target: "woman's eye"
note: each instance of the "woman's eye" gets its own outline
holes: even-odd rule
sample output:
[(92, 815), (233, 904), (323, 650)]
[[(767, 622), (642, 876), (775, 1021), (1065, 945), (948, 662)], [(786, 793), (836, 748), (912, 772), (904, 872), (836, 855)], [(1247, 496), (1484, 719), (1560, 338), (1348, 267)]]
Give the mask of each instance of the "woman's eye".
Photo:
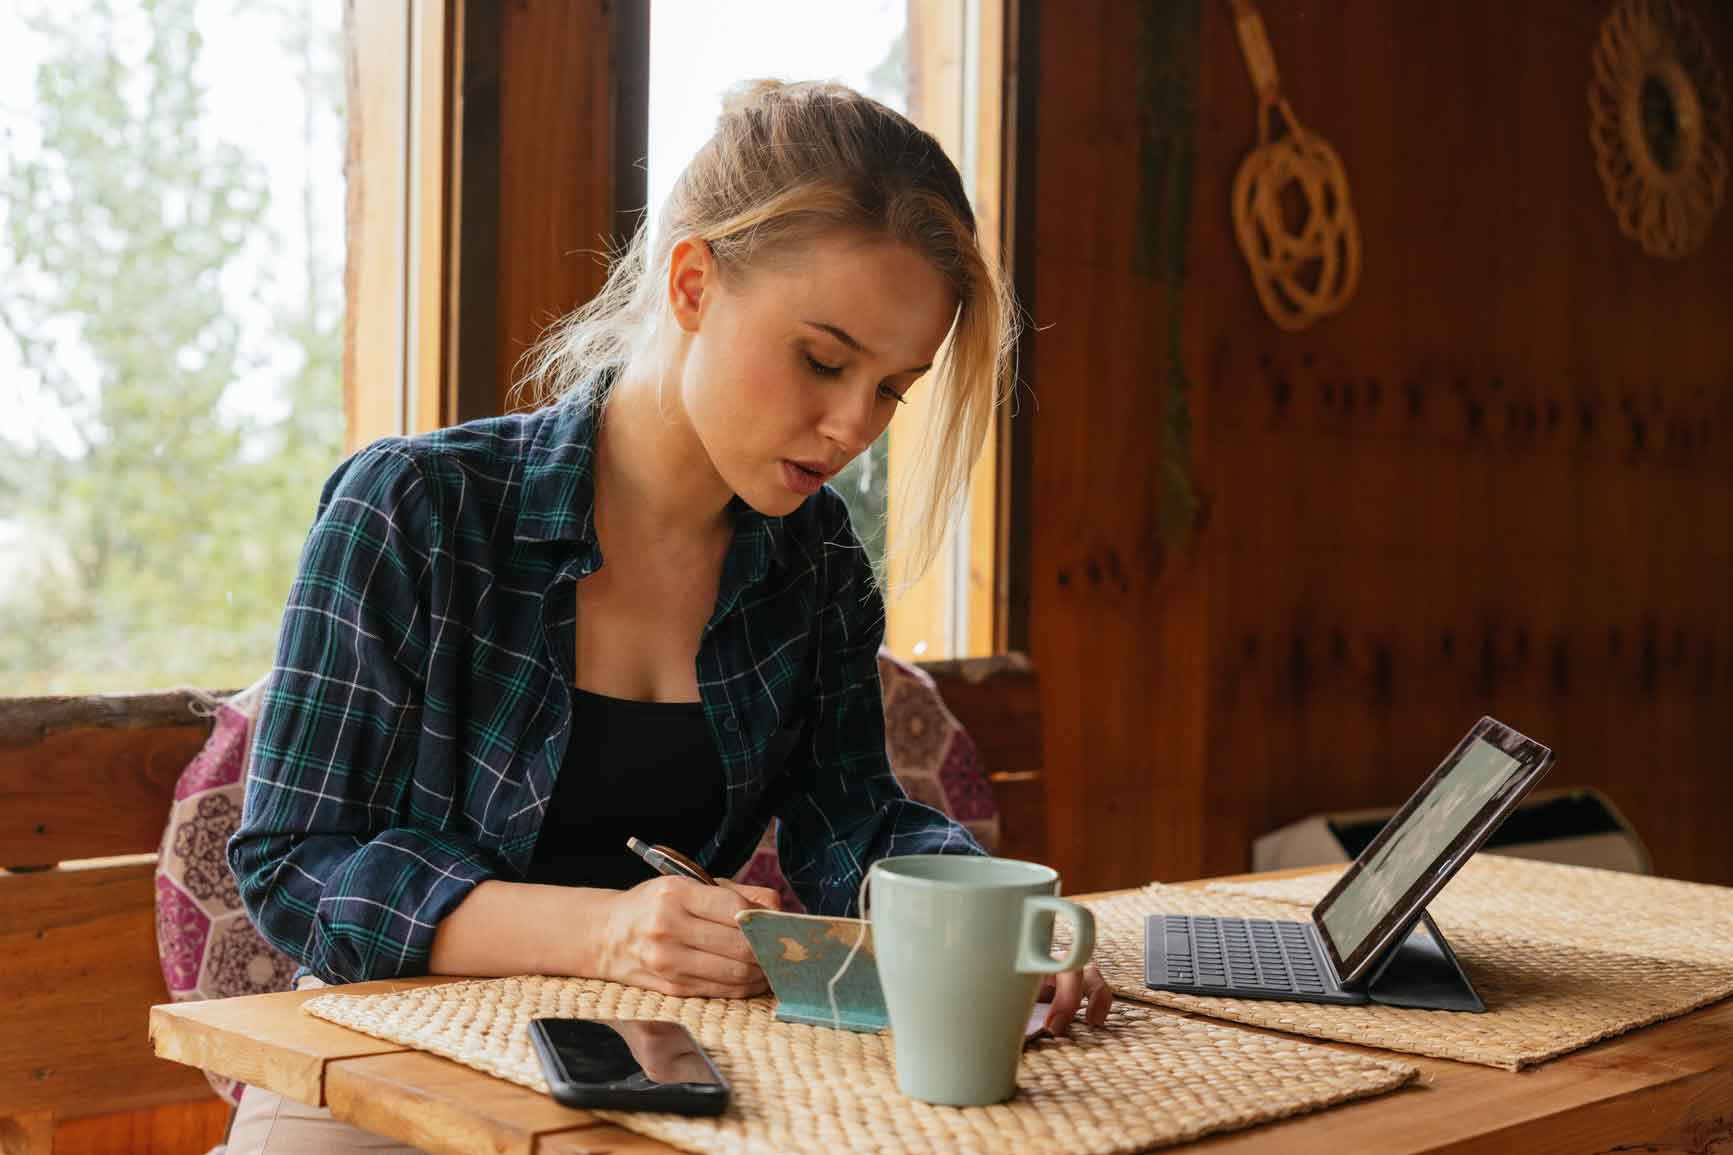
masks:
[(907, 404), (906, 399), (899, 393), (889, 385), (880, 385), (879, 392), (881, 398), (895, 401), (899, 404)]
[(817, 360), (809, 354), (804, 354), (805, 361), (811, 370), (820, 376), (833, 377), (841, 372), (841, 367), (826, 364)]

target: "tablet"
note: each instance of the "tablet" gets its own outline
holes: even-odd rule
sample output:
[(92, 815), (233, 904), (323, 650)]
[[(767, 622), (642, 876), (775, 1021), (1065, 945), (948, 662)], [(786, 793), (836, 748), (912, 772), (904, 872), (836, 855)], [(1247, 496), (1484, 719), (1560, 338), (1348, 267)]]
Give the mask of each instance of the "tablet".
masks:
[(1520, 801), (1552, 764), (1553, 752), (1494, 719), (1483, 717), (1384, 827), (1311, 913), (1322, 943), (1343, 987), (1359, 982), (1398, 937), (1406, 935), (1427, 904)]

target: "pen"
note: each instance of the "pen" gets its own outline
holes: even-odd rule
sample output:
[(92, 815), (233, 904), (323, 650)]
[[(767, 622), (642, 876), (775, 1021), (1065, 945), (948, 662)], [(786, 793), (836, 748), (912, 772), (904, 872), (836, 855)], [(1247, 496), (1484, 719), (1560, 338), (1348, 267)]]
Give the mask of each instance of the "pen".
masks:
[(649, 845), (634, 837), (629, 837), (627, 841), (628, 848), (661, 874), (686, 877), (710, 886), (718, 885), (717, 881), (701, 866), (678, 851), (662, 845)]

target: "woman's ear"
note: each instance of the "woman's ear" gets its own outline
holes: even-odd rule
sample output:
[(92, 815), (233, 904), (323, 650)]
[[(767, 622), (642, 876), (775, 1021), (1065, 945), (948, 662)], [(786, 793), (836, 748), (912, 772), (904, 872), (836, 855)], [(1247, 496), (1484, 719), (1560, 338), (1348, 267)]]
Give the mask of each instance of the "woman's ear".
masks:
[(709, 294), (715, 285), (715, 261), (707, 243), (698, 237), (688, 237), (676, 242), (671, 253), (668, 290), (670, 308), (676, 322), (684, 332), (696, 332)]

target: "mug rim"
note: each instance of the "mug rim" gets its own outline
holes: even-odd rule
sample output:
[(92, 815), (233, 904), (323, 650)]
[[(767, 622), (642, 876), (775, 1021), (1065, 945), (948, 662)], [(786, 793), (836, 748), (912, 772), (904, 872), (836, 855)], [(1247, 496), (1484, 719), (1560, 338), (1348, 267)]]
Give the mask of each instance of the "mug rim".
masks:
[[(1060, 877), (1055, 869), (1045, 864), (1026, 860), (987, 855), (955, 855), (923, 854), (889, 856), (876, 861), (869, 867), (868, 876), (878, 870), (896, 878), (898, 882), (936, 888), (1013, 889), (1042, 885), (1057, 884)], [(904, 861), (908, 863), (965, 860), (986, 861), (1017, 867), (1026, 867), (1044, 873), (1044, 877), (1026, 879), (1013, 882), (1003, 881), (938, 879), (902, 872), (893, 865)]]

